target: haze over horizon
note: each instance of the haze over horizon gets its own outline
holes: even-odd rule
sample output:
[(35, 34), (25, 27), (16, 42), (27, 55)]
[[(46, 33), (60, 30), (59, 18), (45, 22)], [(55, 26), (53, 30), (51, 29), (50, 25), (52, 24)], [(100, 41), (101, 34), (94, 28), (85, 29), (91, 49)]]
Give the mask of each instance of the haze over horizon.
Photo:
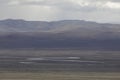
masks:
[(120, 23), (120, 0), (0, 0), (0, 20), (7, 19), (22, 19), (30, 21), (51, 21), (68, 20), (82, 20), (98, 22), (103, 23)]

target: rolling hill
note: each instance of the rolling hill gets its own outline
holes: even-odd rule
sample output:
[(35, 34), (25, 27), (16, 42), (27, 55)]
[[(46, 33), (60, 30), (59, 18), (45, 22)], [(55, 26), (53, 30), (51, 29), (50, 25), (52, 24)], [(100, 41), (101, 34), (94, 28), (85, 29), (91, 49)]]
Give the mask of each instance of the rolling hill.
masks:
[(80, 20), (69, 20), (53, 21), (49, 22), (45, 21), (30, 21), (20, 20), (9, 19), (5, 20), (1, 20), (0, 23), (0, 49), (4, 49), (25, 48), (63, 48), (89, 50), (120, 50), (120, 24), (101, 23), (92, 22), (88, 21)]

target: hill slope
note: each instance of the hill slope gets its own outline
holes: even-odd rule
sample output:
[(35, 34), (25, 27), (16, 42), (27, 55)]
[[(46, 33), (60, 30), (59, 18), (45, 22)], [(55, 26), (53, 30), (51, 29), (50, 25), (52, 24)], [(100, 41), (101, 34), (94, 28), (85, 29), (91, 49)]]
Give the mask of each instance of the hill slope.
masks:
[(120, 50), (120, 24), (110, 24), (106, 23), (106, 24), (99, 23), (86, 21), (80, 20), (71, 20), (55, 21), (51, 22), (39, 21), (32, 21), (16, 20), (8, 19), (6, 20), (1, 20), (0, 23), (0, 47), (1, 49), (12, 48), (73, 48), (89, 50), (108, 50), (106, 49), (113, 50)]

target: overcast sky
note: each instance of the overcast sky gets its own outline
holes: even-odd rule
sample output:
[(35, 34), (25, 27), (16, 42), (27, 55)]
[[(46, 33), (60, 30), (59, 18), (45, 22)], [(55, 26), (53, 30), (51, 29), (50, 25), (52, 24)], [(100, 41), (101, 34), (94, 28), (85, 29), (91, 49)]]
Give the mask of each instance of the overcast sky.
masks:
[(120, 23), (120, 0), (0, 0), (0, 19), (6, 19), (10, 18), (15, 19), (35, 20), (46, 21), (63, 20), (84, 20), (100, 22), (107, 22)]

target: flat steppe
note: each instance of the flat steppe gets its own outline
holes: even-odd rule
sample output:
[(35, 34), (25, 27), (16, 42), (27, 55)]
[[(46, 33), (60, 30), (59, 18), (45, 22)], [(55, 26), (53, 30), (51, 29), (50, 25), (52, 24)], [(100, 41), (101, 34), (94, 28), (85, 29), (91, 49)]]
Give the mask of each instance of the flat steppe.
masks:
[(88, 51), (76, 49), (11, 49), (13, 50), (7, 49), (8, 50), (4, 49), (5, 50), (0, 50), (0, 80), (120, 80), (120, 51), (90, 51), (90, 50)]

